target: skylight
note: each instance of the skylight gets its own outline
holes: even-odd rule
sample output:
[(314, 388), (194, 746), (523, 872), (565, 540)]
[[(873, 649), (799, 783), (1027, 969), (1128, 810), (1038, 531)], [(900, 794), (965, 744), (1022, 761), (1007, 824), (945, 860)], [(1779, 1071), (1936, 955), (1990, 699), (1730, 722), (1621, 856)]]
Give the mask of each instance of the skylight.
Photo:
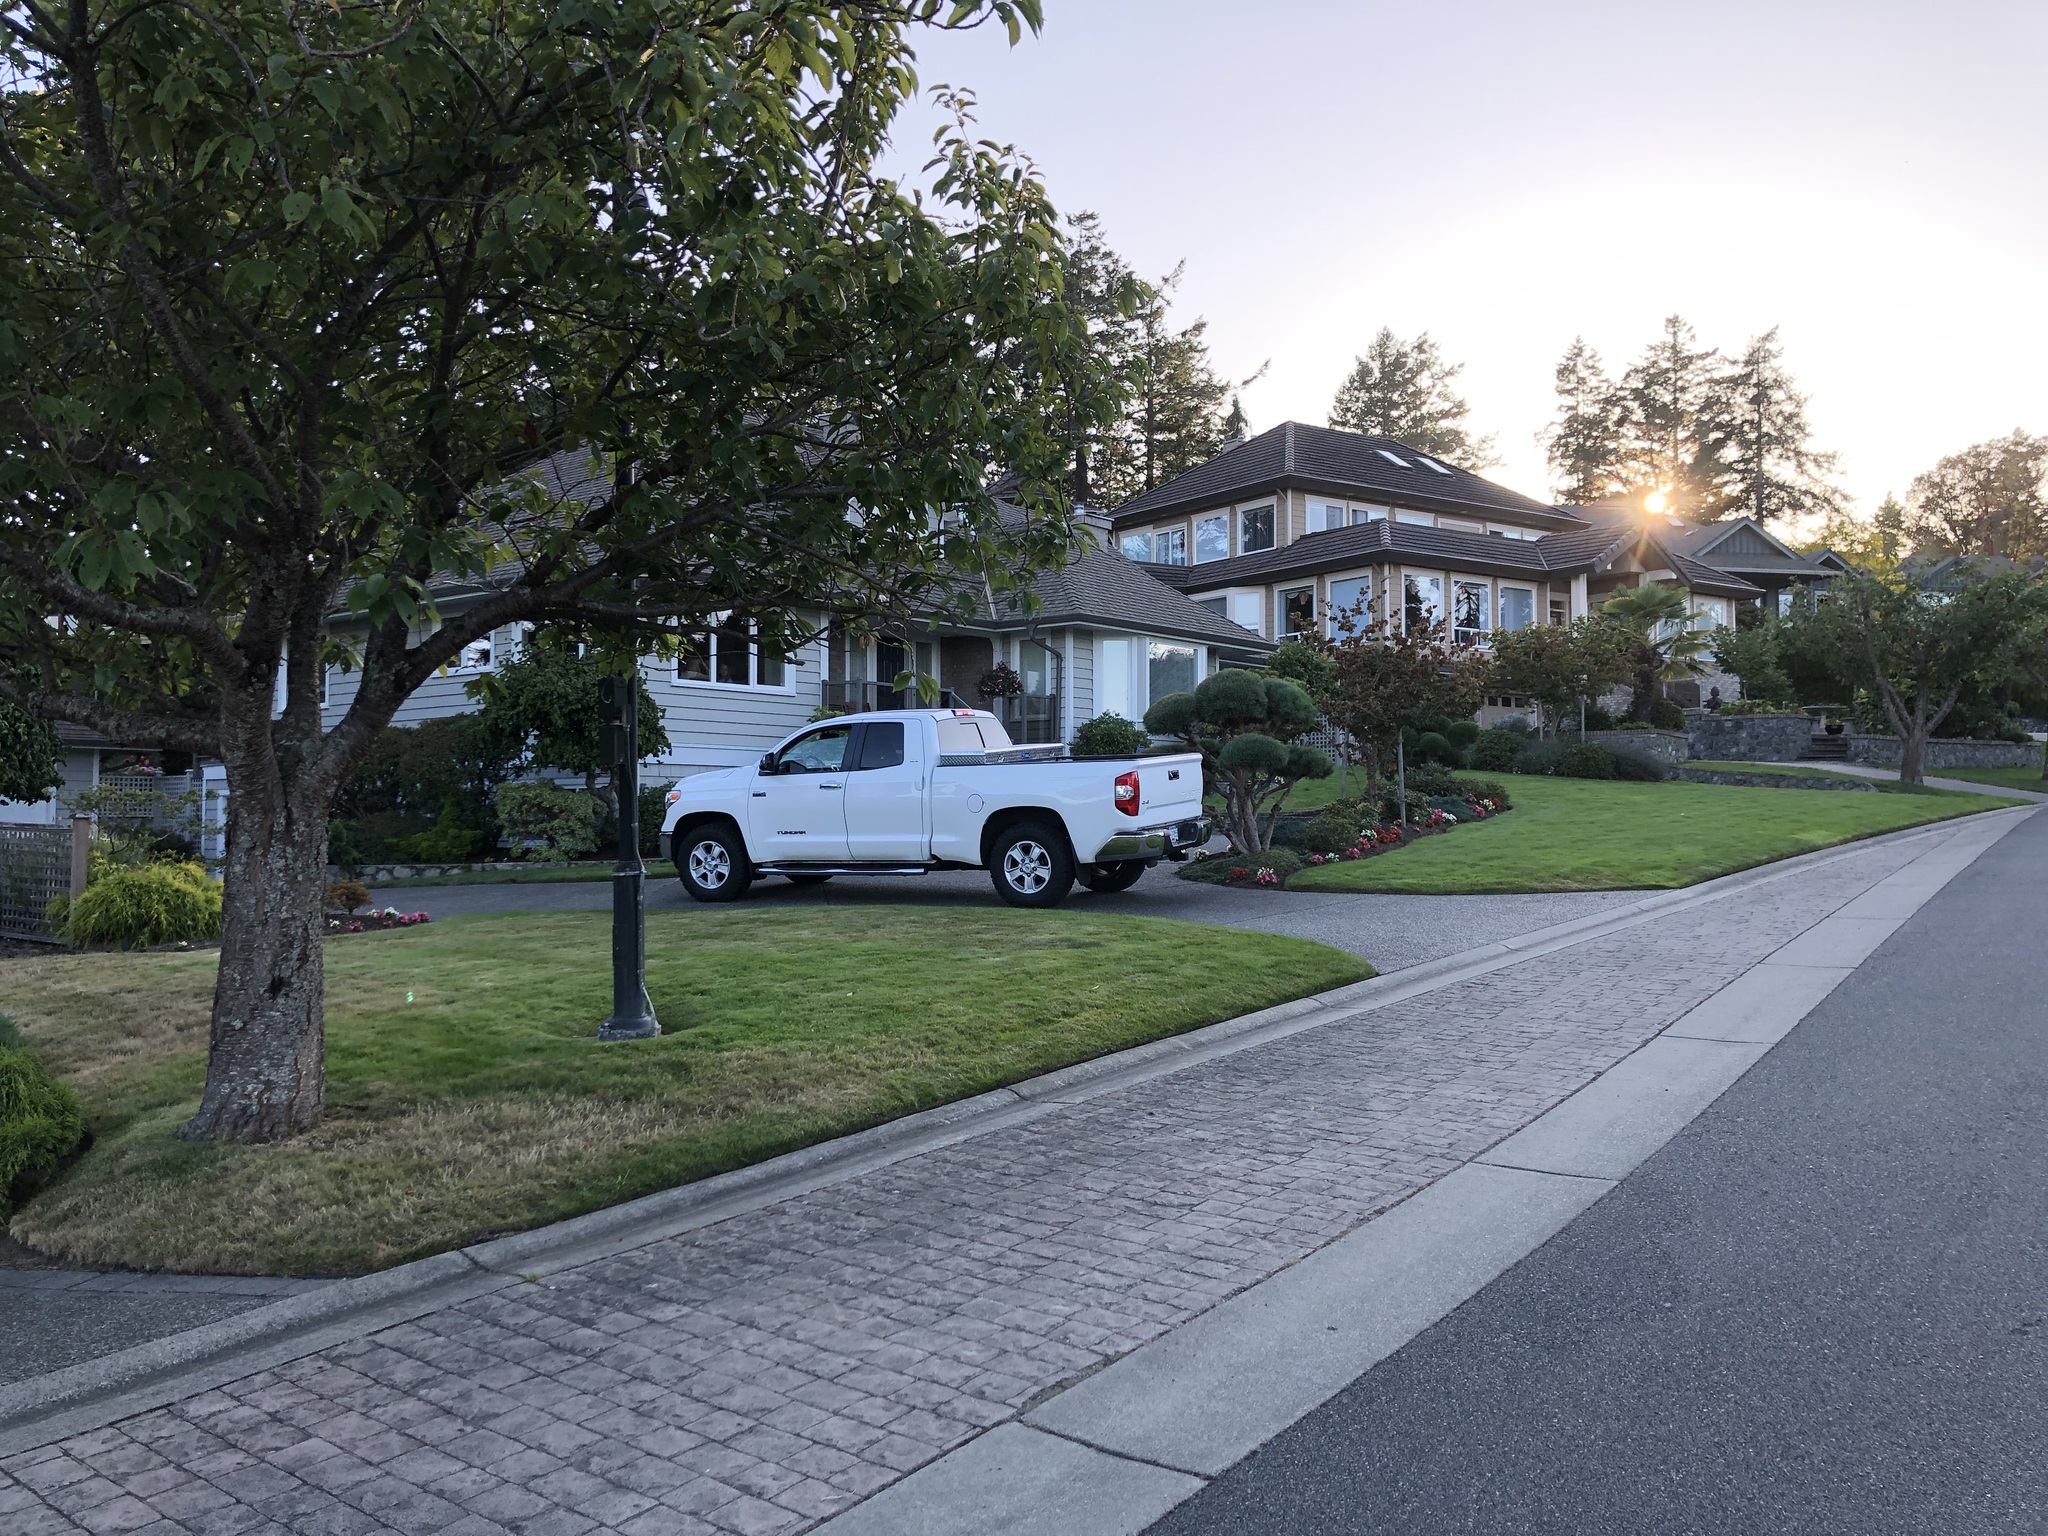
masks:
[(1410, 467), (1407, 462), (1389, 450), (1379, 448), (1377, 452), (1384, 458), (1394, 465), (1405, 468)]
[(1440, 474), (1448, 476), (1452, 473), (1448, 468), (1430, 458), (1418, 455), (1419, 461), (1430, 469)]

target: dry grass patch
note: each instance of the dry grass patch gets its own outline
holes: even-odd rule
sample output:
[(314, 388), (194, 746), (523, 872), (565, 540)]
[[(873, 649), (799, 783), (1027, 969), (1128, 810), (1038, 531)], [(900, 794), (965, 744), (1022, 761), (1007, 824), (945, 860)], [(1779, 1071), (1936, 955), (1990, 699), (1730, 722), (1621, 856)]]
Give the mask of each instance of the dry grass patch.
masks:
[(85, 1099), (97, 1144), (67, 1175), (15, 1216), (14, 1236), (76, 1262), (238, 1273), (348, 1273), (369, 1270), (631, 1198), (1042, 1072), (1371, 974), (1356, 958), (1303, 940), (1131, 916), (922, 908), (686, 911), (650, 917), (650, 993), (669, 1033), (656, 1042), (600, 1047), (591, 1035), (609, 1005), (607, 913), (485, 915), (328, 941), (329, 1119), (310, 1135), (263, 1149), (185, 1144), (174, 1133), (198, 1099), (214, 954), (61, 956), (0, 964), (0, 1005)]

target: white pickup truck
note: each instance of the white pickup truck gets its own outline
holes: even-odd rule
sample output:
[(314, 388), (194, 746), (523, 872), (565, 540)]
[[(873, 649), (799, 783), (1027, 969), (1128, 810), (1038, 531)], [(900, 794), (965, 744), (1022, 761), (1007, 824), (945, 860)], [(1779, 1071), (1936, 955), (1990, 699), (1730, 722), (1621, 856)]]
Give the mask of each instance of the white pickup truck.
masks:
[(1207, 840), (1201, 759), (1195, 754), (1073, 759), (1060, 746), (1014, 747), (996, 716), (980, 710), (896, 710), (851, 715), (806, 727), (749, 767), (710, 771), (685, 779), (668, 793), (661, 843), (691, 897), (704, 901), (737, 901), (758, 876), (777, 875), (805, 884), (839, 875), (920, 875), (936, 869), (986, 868), (1003, 901), (1036, 908), (1058, 904), (1078, 879), (1096, 893), (1124, 890), (1161, 857), (1178, 860)]

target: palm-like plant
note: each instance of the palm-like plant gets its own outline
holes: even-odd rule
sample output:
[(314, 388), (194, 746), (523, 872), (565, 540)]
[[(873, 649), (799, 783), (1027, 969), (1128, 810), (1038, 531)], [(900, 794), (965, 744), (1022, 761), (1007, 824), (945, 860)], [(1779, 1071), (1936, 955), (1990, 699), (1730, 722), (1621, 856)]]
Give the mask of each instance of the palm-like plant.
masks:
[(1683, 588), (1648, 581), (1640, 586), (1618, 590), (1601, 609), (1601, 617), (1629, 633), (1634, 641), (1630, 718), (1648, 721), (1659, 681), (1696, 676), (1707, 670), (1703, 657), (1712, 644), (1712, 630), (1694, 627), (1689, 595)]

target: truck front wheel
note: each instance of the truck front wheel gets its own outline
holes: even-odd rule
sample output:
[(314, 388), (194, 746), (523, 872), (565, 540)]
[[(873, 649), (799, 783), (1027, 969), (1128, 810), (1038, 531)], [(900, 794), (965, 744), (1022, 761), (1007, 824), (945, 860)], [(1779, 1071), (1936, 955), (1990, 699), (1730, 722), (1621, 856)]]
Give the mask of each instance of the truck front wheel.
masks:
[(706, 902), (736, 901), (745, 895), (754, 877), (743, 841), (735, 828), (712, 823), (700, 826), (675, 840), (677, 849), (676, 864), (684, 889), (693, 899)]
[(1064, 836), (1057, 827), (1027, 822), (1009, 828), (993, 841), (988, 867), (997, 893), (1007, 904), (1023, 907), (1053, 907), (1065, 898), (1075, 879), (1075, 866)]

